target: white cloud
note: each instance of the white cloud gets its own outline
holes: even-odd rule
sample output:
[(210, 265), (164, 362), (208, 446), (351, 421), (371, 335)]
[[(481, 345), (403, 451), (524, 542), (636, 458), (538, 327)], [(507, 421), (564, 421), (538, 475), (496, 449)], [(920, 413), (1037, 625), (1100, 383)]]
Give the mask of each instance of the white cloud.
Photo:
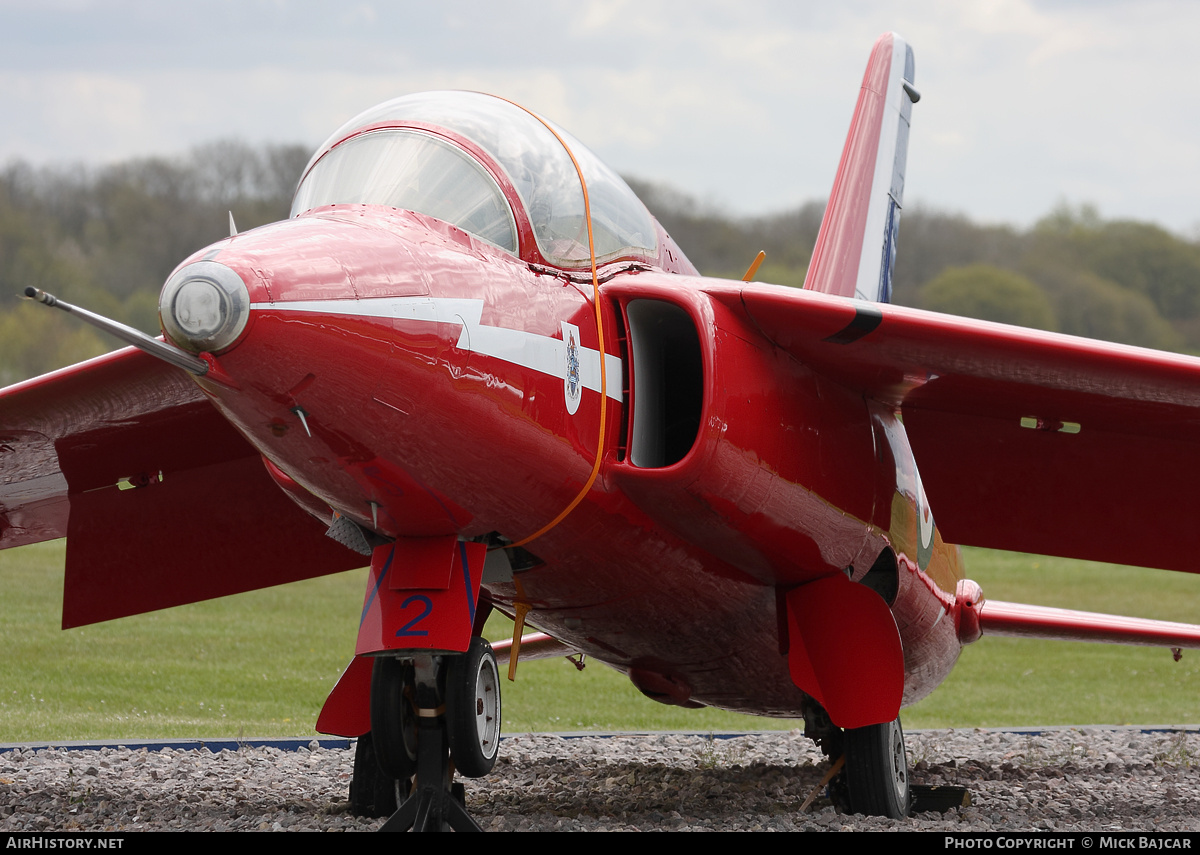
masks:
[(1200, 74), (1190, 41), (1200, 22), (1200, 5), (1174, 1), (1088, 3), (994, 0), (978, 3), (921, 0), (810, 5), (768, 0), (741, 4), (595, 0), (577, 4), (464, 0), (449, 11), (419, 3), (359, 3), (349, 6), (244, 1), (237, 3), (80, 5), (70, 11), (11, 2), (0, 7), (0, 156), (45, 161), (174, 152), (220, 137), (318, 143), (339, 124), (374, 102), (425, 88), (468, 88), (501, 93), (553, 118), (620, 168), (750, 212), (796, 204), (827, 194), (870, 46), (877, 34), (894, 28), (907, 38), (917, 53), (917, 86), (925, 96), (915, 110), (907, 197), (992, 220), (1031, 222), (1058, 200), (1099, 201), (1107, 214), (1153, 217), (1183, 231), (1197, 220), (1200, 177), (1194, 170), (1200, 138), (1193, 84)]

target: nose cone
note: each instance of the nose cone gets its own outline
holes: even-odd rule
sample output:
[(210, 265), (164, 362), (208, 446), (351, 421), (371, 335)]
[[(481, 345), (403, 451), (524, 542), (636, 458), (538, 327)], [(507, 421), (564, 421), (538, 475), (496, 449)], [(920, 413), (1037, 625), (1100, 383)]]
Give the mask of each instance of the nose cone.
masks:
[(168, 280), (160, 295), (159, 308), (160, 320), (166, 336), (178, 347), (195, 353), (206, 352), (217, 353), (232, 346), (244, 331), (250, 315), (250, 296), (246, 284), (235, 271), (223, 264), (213, 261), (196, 261), (181, 268)]

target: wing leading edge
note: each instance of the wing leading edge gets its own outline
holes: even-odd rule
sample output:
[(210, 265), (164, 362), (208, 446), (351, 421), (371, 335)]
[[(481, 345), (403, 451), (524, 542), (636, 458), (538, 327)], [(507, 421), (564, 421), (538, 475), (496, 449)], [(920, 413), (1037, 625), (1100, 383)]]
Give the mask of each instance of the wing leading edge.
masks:
[(900, 411), (938, 527), (948, 542), (1197, 573), (1194, 474), (1200, 467), (1200, 359), (786, 288), (746, 286), (710, 289), (711, 296), (742, 311), (766, 338), (825, 376)]
[(221, 417), (184, 373), (131, 347), (0, 391), (0, 549), (68, 536), (63, 626), (75, 626), (255, 589), (358, 567), (363, 559), (324, 536), (321, 526), (287, 498), (268, 474), (258, 453)]

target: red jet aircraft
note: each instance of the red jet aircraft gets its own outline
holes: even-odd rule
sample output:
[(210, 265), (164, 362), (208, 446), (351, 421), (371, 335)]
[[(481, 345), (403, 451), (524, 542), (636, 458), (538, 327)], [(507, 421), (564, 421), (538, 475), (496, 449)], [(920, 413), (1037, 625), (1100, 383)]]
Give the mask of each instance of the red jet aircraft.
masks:
[[(359, 738), (351, 800), (360, 811), (395, 814), (387, 827), (471, 827), (452, 778), (487, 774), (498, 755), (501, 670), (480, 629), (493, 609), (517, 618), (509, 657), (578, 651), (614, 666), (656, 701), (805, 719), (806, 732), (845, 764), (844, 796), (853, 810), (902, 817), (911, 803), (899, 708), (926, 696), (947, 676), (964, 645), (987, 633), (1200, 647), (1200, 627), (984, 601), (949, 542), (1194, 571), (1193, 473), (1200, 470), (1200, 360), (888, 306), (914, 88), (912, 50), (896, 35), (883, 35), (873, 49), (804, 290), (702, 278), (620, 178), (566, 132), (509, 101), (470, 92), (427, 93), (389, 101), (347, 122), (317, 151), (300, 181), (290, 219), (229, 238), (193, 254), (169, 277), (160, 297), (163, 340), (117, 328), (134, 346), (0, 392), (0, 547), (68, 537), (63, 625), (69, 627), (370, 565), (355, 658), (323, 709), (317, 729)], [(524, 622), (542, 630), (519, 649)]]

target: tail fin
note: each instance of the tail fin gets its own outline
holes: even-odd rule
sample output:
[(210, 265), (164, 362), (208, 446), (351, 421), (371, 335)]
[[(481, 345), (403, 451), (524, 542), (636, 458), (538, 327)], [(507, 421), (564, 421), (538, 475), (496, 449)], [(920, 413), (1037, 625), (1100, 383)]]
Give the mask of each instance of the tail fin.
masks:
[(911, 107), (921, 97), (912, 85), (915, 65), (911, 47), (899, 36), (890, 32), (877, 39), (868, 62), (855, 112), (805, 281), (805, 289), (881, 302), (889, 301), (900, 211), (902, 203)]

